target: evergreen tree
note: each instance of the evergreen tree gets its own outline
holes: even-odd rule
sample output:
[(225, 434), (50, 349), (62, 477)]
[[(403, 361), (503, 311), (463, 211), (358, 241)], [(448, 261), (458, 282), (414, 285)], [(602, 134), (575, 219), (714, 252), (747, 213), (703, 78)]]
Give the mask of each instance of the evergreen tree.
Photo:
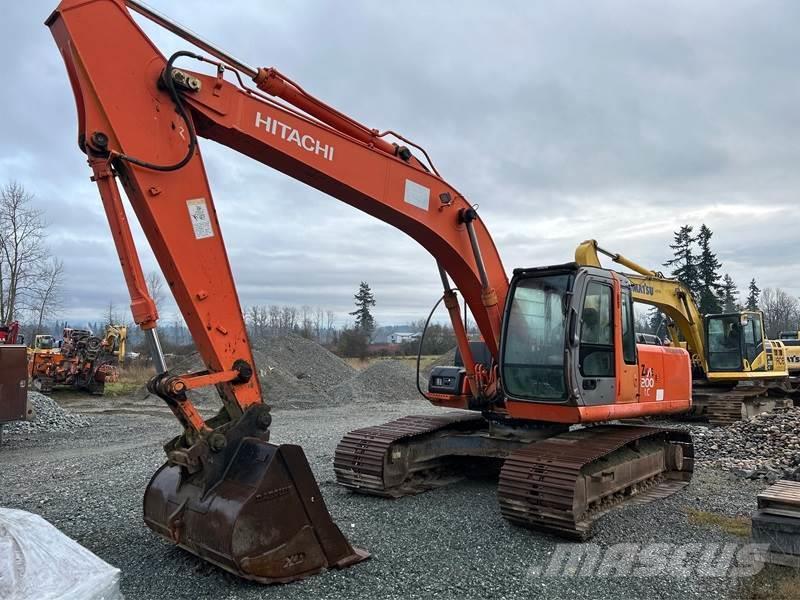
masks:
[(700, 250), (697, 265), (699, 307), (702, 314), (720, 313), (721, 308), (718, 296), (720, 292), (719, 282), (720, 278), (719, 270), (721, 266), (715, 253), (711, 251), (710, 242), (713, 233), (706, 225), (702, 224), (696, 239)]
[(665, 315), (656, 307), (651, 307), (648, 312), (647, 319), (648, 317), (648, 326), (649, 332), (660, 337), (665, 338), (667, 335), (666, 323), (667, 324)]
[(367, 338), (371, 335), (375, 328), (375, 322), (369, 308), (376, 305), (376, 301), (368, 283), (361, 281), (358, 292), (354, 295), (356, 310), (348, 314), (356, 316), (355, 323), (356, 328), (365, 334)]
[(671, 275), (680, 281), (690, 289), (693, 294), (697, 295), (700, 287), (700, 279), (697, 264), (697, 259), (692, 248), (696, 238), (693, 234), (693, 227), (689, 225), (684, 225), (678, 231), (674, 232), (674, 240), (670, 247), (673, 251), (673, 258), (665, 262), (663, 266), (672, 267)]
[(738, 312), (738, 291), (734, 282), (730, 275), (726, 273), (723, 278), (720, 288), (719, 301), (723, 313)]
[(761, 293), (760, 288), (756, 284), (754, 277), (749, 284), (748, 289), (748, 296), (746, 300), (745, 308), (748, 310), (758, 310), (760, 306), (758, 306)]

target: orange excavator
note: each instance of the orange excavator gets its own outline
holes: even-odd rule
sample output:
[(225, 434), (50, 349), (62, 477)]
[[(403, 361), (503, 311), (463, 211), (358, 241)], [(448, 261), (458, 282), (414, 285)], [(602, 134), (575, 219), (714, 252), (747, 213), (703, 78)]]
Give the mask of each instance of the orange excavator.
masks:
[[(275, 69), (250, 67), (135, 0), (63, 0), (47, 22), (64, 60), (78, 107), (78, 141), (97, 183), (130, 294), (133, 318), (147, 336), (158, 372), (147, 386), (169, 405), (184, 431), (165, 446), (167, 462), (155, 473), (144, 494), (144, 520), (158, 535), (242, 577), (266, 583), (291, 581), (333, 567), (344, 568), (367, 558), (367, 552), (353, 547), (332, 521), (301, 447), (269, 444), (270, 412), (262, 393), (197, 139), (212, 139), (402, 230), (434, 256), (444, 289), (443, 298), (457, 336), (460, 364), (434, 368), (426, 396), (432, 404), (452, 410), (436, 415), (414, 416), (347, 434), (336, 449), (335, 470), (339, 483), (358, 492), (391, 497), (424, 491), (484, 462), (500, 466), (498, 496), (502, 514), (514, 523), (579, 538), (589, 536), (593, 519), (615, 505), (635, 497), (642, 501), (671, 493), (689, 482), (693, 467), (692, 439), (683, 431), (608, 422), (686, 411), (691, 403), (691, 362), (685, 349), (636, 345), (630, 281), (610, 270), (573, 263), (515, 270), (510, 282), (488, 230), (473, 205), (438, 173), (424, 150), (395, 133), (368, 128), (317, 99)], [(117, 182), (122, 185), (208, 369), (192, 375), (167, 371), (156, 328), (158, 314), (146, 286)], [(129, 10), (156, 22), (200, 49), (163, 56), (135, 22)], [(187, 391), (214, 385), (223, 405), (215, 417), (204, 420), (186, 395)], [(464, 328), (457, 289), (473, 314), (484, 343), (470, 342)], [(187, 65), (203, 66), (207, 72), (189, 71)]]

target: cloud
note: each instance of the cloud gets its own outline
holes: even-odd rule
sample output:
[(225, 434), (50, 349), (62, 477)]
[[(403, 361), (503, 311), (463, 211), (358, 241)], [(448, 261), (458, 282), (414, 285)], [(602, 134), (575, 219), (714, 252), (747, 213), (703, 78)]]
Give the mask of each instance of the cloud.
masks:
[[(514, 267), (566, 262), (579, 241), (591, 237), (645, 265), (658, 266), (667, 258), (671, 233), (682, 224), (706, 222), (714, 231), (714, 247), (741, 288), (754, 276), (762, 287), (779, 286), (800, 295), (800, 266), (793, 260), (796, 234), (793, 220), (800, 181), (800, 38), (796, 32), (800, 11), (798, 3), (638, 2), (555, 3), (551, 2), (452, 3), (304, 2), (269, 5), (244, 1), (179, 3), (151, 0), (151, 4), (245, 61), (260, 66), (275, 65), (324, 100), (372, 127), (397, 130), (426, 147), (442, 174), (475, 203), (494, 236), (509, 273)], [(360, 280), (369, 281), (378, 299), (377, 318), (385, 324), (422, 317), (441, 291), (433, 259), (402, 233), (228, 149), (203, 140), (202, 147), (242, 303), (316, 304), (336, 311), (343, 322)], [(126, 306), (127, 295), (99, 199), (77, 145), (74, 102), (60, 57), (43, 22), (51, 6), (39, 2), (6, 6), (0, 48), (6, 56), (4, 110), (0, 140), (0, 182), (15, 178), (35, 194), (49, 221), (48, 244), (66, 263), (69, 318), (99, 317), (109, 302)], [(165, 54), (187, 46), (181, 40), (138, 19)], [(156, 266), (138, 226), (136, 234), (146, 271)]]

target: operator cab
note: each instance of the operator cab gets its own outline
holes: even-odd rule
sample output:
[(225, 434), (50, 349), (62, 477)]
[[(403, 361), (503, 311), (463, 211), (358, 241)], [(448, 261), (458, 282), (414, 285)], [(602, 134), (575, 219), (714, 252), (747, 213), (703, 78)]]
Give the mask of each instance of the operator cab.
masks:
[[(705, 316), (705, 326), (707, 357), (709, 372), (734, 371), (747, 371), (751, 370), (758, 357), (764, 350), (764, 330), (761, 312), (747, 311), (739, 313), (712, 314)], [(761, 370), (770, 370), (771, 366), (764, 362)]]
[[(627, 279), (604, 269), (569, 263), (550, 267), (515, 270), (505, 308), (500, 357), (501, 384), (506, 397), (520, 401), (569, 404), (606, 404), (615, 402), (617, 370), (636, 369), (637, 353), (630, 285)], [(615, 324), (618, 319), (621, 325), (622, 345), (620, 355), (615, 351)], [(615, 303), (615, 287), (620, 290), (620, 303)]]
[(34, 349), (46, 350), (53, 349), (55, 344), (54, 336), (50, 335), (36, 335), (34, 342)]

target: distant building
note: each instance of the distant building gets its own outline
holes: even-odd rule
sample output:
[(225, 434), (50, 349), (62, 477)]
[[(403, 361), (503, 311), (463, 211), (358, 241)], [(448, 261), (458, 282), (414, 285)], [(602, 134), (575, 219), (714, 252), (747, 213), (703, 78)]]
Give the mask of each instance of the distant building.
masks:
[(394, 344), (401, 344), (405, 342), (411, 341), (418, 340), (420, 336), (420, 333), (404, 332), (395, 332), (389, 335), (389, 343)]

